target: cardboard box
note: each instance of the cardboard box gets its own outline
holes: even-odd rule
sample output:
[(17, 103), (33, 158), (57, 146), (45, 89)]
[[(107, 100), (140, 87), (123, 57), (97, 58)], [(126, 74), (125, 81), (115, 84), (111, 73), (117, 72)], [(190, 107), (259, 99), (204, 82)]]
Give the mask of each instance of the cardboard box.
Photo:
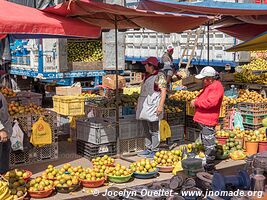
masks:
[(74, 96), (82, 94), (82, 88), (80, 87), (75, 87), (67, 86), (65, 87), (56, 87), (56, 95), (63, 96)]
[[(110, 75), (107, 75), (103, 76), (102, 83), (103, 86), (108, 88), (111, 89), (115, 90), (116, 88), (116, 75), (114, 74)], [(118, 76), (118, 88), (121, 89), (126, 86), (126, 81), (124, 77), (122, 76)]]

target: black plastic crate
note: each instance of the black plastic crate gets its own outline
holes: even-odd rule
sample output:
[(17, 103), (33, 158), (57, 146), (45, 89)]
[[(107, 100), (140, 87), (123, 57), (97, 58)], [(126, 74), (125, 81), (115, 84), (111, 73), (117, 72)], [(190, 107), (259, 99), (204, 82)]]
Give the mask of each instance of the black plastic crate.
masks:
[(185, 112), (180, 112), (178, 113), (164, 113), (164, 118), (168, 123), (171, 126), (177, 125), (181, 125), (185, 124)]
[(91, 158), (98, 156), (109, 155), (109, 156), (116, 155), (117, 150), (116, 147), (116, 143), (109, 143), (105, 144), (97, 145), (90, 143), (78, 140), (77, 139), (77, 144), (76, 142), (77, 148), (77, 154), (84, 157)]

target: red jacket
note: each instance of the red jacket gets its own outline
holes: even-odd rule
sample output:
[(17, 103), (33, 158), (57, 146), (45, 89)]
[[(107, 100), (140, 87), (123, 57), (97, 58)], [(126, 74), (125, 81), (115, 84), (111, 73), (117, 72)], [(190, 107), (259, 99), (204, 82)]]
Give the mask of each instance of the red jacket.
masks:
[(198, 95), (195, 101), (195, 105), (196, 109), (194, 117), (194, 121), (209, 126), (215, 126), (218, 124), (218, 120), (220, 112), (220, 110), (224, 95), (224, 89), (221, 83), (221, 82), (216, 80), (210, 85), (204, 88), (202, 92)]

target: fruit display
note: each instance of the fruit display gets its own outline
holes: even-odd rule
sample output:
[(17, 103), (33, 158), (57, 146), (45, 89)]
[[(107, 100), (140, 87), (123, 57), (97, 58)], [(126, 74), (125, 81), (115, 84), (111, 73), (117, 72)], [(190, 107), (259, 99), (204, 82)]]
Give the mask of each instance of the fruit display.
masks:
[(142, 174), (154, 172), (157, 170), (156, 165), (157, 167), (157, 163), (153, 161), (152, 162), (148, 159), (142, 159), (138, 161), (133, 163), (130, 166), (130, 170), (131, 168), (132, 172), (142, 173)]
[(102, 96), (95, 94), (91, 94), (83, 92), (81, 95), (78, 96), (82, 96), (89, 99), (90, 98), (97, 98)]
[(216, 158), (221, 160), (226, 159), (229, 155), (229, 149), (228, 151), (225, 145), (217, 144), (216, 147)]
[(244, 151), (240, 150), (237, 150), (230, 153), (230, 155), (231, 159), (234, 160), (244, 160), (247, 156), (247, 155)]
[(83, 169), (83, 170), (79, 175), (79, 179), (82, 181), (95, 181), (105, 179), (105, 172), (107, 169), (107, 167), (105, 166), (94, 166), (94, 168), (93, 169), (89, 168)]
[(66, 187), (70, 188), (78, 185), (79, 183), (79, 178), (76, 176), (72, 176), (68, 174), (65, 174), (57, 176), (57, 180), (54, 181), (54, 186), (59, 187)]
[(178, 157), (181, 155), (181, 151), (180, 150), (172, 151), (173, 152), (169, 151), (167, 151), (161, 150), (163, 151), (156, 152), (155, 156), (154, 157), (154, 162), (157, 163), (157, 166), (174, 166), (176, 162), (177, 163), (180, 159), (181, 161), (181, 157)]
[(226, 96), (224, 96), (222, 104), (222, 106), (234, 105), (237, 104), (237, 99), (228, 97)]
[[(32, 174), (28, 172), (27, 171), (15, 169), (8, 172), (4, 175), (4, 177), (7, 181), (8, 185), (8, 189), (5, 188), (6, 187), (5, 184), (1, 185), (4, 186), (5, 193), (8, 195), (4, 198), (5, 197), (1, 198), (1, 192), (0, 193), (0, 198), (1, 200), (4, 199), (9, 196), (10, 199), (14, 199), (14, 200), (24, 196), (26, 194), (27, 190), (26, 185), (26, 181), (23, 179), (27, 179)], [(1, 180), (0, 182), (1, 184)], [(1, 188), (0, 190), (1, 191)]]
[(195, 91), (193, 92), (185, 90), (182, 90), (175, 92), (175, 94), (171, 95), (170, 98), (171, 100), (180, 101), (191, 101), (196, 98), (196, 96), (202, 91)]
[(116, 165), (111, 167), (107, 167), (106, 171), (104, 172), (109, 176), (122, 176), (120, 177), (128, 176), (132, 174), (132, 170), (126, 167), (121, 165), (122, 164), (116, 164)]
[(238, 66), (237, 67), (237, 68), (251, 70), (255, 71), (260, 70), (267, 70), (267, 62), (266, 60), (261, 58), (256, 58), (258, 59), (253, 60), (249, 63), (244, 65)]
[(267, 83), (267, 73), (256, 74), (251, 70), (245, 69), (240, 72), (236, 72), (234, 75), (234, 78), (235, 82), (246, 83), (261, 84), (266, 85)]
[(267, 127), (267, 117), (263, 119), (262, 122), (263, 127)]
[(93, 163), (93, 165), (99, 166), (97, 165), (103, 166), (103, 165), (107, 166), (111, 166), (115, 164), (115, 159), (108, 156), (109, 155), (103, 155), (105, 156), (93, 158), (91, 162)]
[(37, 191), (44, 191), (49, 190), (54, 188), (54, 182), (51, 180), (46, 179), (42, 177), (37, 177), (31, 180), (27, 184), (28, 191), (36, 192)]
[(9, 97), (15, 97), (17, 94), (11, 89), (7, 87), (1, 87), (0, 91), (4, 96)]
[(182, 111), (178, 106), (164, 105), (164, 108), (165, 112), (169, 114), (170, 113), (178, 113)]
[(254, 103), (262, 103), (267, 102), (267, 98), (263, 98), (263, 96), (257, 92), (256, 91), (240, 90), (239, 91), (239, 96), (237, 100), (237, 102)]
[(17, 185), (20, 185), (19, 181), (15, 188), (14, 188), (13, 184), (12, 186), (9, 185), (11, 184), (3, 180), (0, 180), (0, 199), (3, 200), (15, 200), (20, 199), (24, 197), (27, 191), (26, 187), (25, 186), (25, 182), (22, 186), (18, 186), (17, 188)]
[(235, 134), (234, 133), (230, 133), (229, 138), (225, 141), (227, 142), (225, 146), (223, 146), (225, 149), (231, 151), (229, 152), (237, 150), (242, 150), (243, 146), (242, 148), (242, 144), (241, 142), (236, 140), (235, 138)]
[(254, 130), (256, 131), (251, 130), (247, 130), (245, 131), (245, 135), (244, 137), (246, 141), (253, 142), (263, 142), (267, 141), (266, 134), (265, 130), (264, 129), (260, 129), (258, 130)]
[(32, 104), (27, 105), (23, 106), (25, 105), (20, 105), (20, 103), (12, 101), (8, 106), (8, 110), (10, 115), (13, 116), (19, 114), (30, 114), (28, 113), (35, 114), (41, 114), (45, 111), (44, 110), (42, 107)]
[(240, 128), (238, 127), (234, 129), (230, 131), (231, 130), (221, 130), (216, 132), (216, 136), (219, 137), (227, 137), (227, 139), (230, 135), (231, 134), (235, 135), (234, 136), (234, 138), (243, 138), (245, 134), (245, 130), (240, 130)]
[(68, 61), (71, 62), (84, 62), (101, 61), (103, 58), (102, 46), (102, 42), (100, 41), (82, 41), (84, 40), (79, 41), (75, 40), (76, 41), (68, 41), (68, 49), (67, 47)]
[[(139, 95), (139, 94), (135, 92), (136, 93), (130, 94), (132, 95), (125, 94), (121, 94), (119, 95), (119, 99), (118, 103), (120, 107), (121, 106), (127, 107), (127, 106), (131, 107), (136, 106), (138, 101)], [(109, 101), (104, 102), (98, 106), (100, 106), (106, 108), (115, 108), (116, 104), (116, 98), (114, 97), (110, 99), (107, 100)]]

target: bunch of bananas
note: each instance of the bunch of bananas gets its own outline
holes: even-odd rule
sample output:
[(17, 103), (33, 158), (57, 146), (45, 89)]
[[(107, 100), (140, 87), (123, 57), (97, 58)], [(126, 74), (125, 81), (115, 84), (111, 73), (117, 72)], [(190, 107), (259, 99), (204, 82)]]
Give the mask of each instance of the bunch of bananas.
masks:
[(68, 41), (68, 47), (67, 51), (68, 55), (68, 61), (71, 62), (86, 62), (101, 61), (103, 58), (102, 46), (102, 42), (100, 41)]
[(235, 73), (234, 75), (236, 83), (237, 82), (246, 83), (263, 84), (267, 84), (267, 73), (258, 74), (254, 74), (252, 70), (246, 69), (243, 70), (239, 73)]
[(254, 60), (247, 64), (239, 66), (236, 68), (246, 69), (255, 71), (260, 70), (267, 70), (267, 62), (266, 60), (261, 58), (258, 58)]
[(3, 200), (15, 200), (19, 198), (17, 195), (12, 195), (11, 190), (10, 191), (9, 186), (7, 182), (2, 180), (0, 180), (0, 199)]

